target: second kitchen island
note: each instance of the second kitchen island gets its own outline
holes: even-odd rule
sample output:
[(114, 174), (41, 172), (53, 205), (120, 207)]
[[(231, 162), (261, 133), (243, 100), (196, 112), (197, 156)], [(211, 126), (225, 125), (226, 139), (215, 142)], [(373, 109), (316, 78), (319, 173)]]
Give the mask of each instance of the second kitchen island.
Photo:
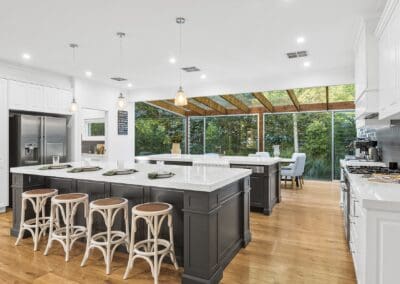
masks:
[(154, 164), (161, 161), (162, 162), (169, 165), (196, 166), (195, 165), (214, 167), (251, 169), (252, 173), (250, 179), (251, 187), (252, 189), (250, 195), (251, 208), (257, 211), (261, 211), (268, 216), (272, 213), (273, 208), (276, 204), (281, 202), (280, 171), (280, 164), (283, 162), (293, 162), (291, 159), (255, 157), (237, 156), (198, 155), (182, 154), (157, 154), (159, 155), (141, 156), (135, 158), (137, 162), (149, 162)]
[[(175, 248), (178, 263), (185, 268), (182, 277), (182, 283), (218, 283), (222, 278), (224, 269), (236, 255), (241, 248), (246, 246), (251, 240), (249, 220), (250, 169), (215, 169), (207, 167), (187, 167), (166, 165), (162, 166), (127, 163), (126, 168), (135, 168), (138, 172), (131, 175), (121, 176), (102, 176), (105, 171), (116, 168), (116, 163), (99, 164), (103, 169), (95, 172), (75, 173), (70, 173), (65, 170), (39, 170), (39, 166), (12, 168), (13, 214), (13, 220), (11, 234), (17, 237), (19, 229), (22, 192), (36, 188), (48, 187), (58, 189), (59, 194), (78, 192), (87, 193), (90, 201), (107, 197), (123, 197), (129, 201), (129, 209), (138, 204), (146, 202), (167, 202), (174, 206), (173, 216)], [(148, 178), (148, 173), (159, 170), (170, 171), (176, 174), (172, 178), (153, 180)], [(104, 230), (103, 220), (99, 218), (94, 220), (94, 231)], [(146, 230), (143, 223), (139, 228), (138, 240), (144, 239)], [(84, 224), (83, 211), (77, 211), (77, 223)], [(124, 229), (123, 218), (117, 218), (115, 226)], [(32, 210), (28, 210), (25, 218), (30, 218), (34, 215)], [(165, 228), (161, 233), (161, 237), (166, 236), (169, 231)], [(81, 164), (71, 164), (76, 167)]]

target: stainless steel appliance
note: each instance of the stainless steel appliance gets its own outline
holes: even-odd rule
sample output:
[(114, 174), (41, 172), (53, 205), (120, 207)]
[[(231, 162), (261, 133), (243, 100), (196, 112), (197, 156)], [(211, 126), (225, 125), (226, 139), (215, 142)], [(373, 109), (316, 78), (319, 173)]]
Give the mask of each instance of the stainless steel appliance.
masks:
[[(9, 118), (9, 167), (14, 167), (47, 164), (52, 163), (53, 156), (60, 156), (60, 162), (67, 162), (67, 144), (68, 140), (67, 135), (67, 117), (58, 117), (18, 113), (11, 112)], [(9, 204), (12, 204), (12, 192), (11, 185), (12, 179), (10, 173)]]
[(58, 117), (18, 114), (10, 114), (10, 167), (35, 165), (52, 163), (52, 156), (60, 156), (60, 162), (66, 162), (67, 158), (67, 118), (63, 117)]

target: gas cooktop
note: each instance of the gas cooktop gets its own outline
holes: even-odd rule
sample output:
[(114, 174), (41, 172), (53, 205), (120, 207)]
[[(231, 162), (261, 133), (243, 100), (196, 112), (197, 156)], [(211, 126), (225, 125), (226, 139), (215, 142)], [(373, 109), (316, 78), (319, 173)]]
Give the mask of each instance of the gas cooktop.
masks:
[(366, 175), (375, 174), (400, 174), (400, 169), (395, 170), (391, 170), (387, 167), (371, 166), (348, 166), (347, 169), (349, 173), (354, 174), (362, 174)]

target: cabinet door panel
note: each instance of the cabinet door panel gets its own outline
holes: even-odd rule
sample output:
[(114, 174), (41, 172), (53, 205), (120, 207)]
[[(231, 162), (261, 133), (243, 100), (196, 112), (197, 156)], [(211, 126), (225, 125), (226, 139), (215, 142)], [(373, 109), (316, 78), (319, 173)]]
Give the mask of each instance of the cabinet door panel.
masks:
[[(103, 182), (98, 182), (78, 180), (77, 183), (77, 192), (84, 193), (88, 194), (89, 198), (89, 202), (109, 196), (109, 192), (107, 192), (108, 184), (102, 183)], [(105, 222), (102, 216), (98, 213), (94, 213), (93, 218), (93, 233), (102, 232), (106, 230)], [(78, 210), (77, 216), (82, 216), (76, 221), (80, 225), (86, 225), (86, 222), (83, 217), (84, 216), (82, 206)]]
[(264, 177), (262, 176), (251, 176), (250, 179), (250, 184), (251, 188), (250, 195), (250, 202), (251, 206), (262, 208), (264, 207), (265, 192), (264, 185)]
[[(136, 206), (136, 205), (144, 203), (144, 188), (139, 186), (120, 184), (111, 184), (110, 197), (120, 197), (128, 199), (128, 214), (129, 218), (128, 220), (128, 224), (131, 224), (132, 212), (131, 214), (132, 207)], [(147, 231), (143, 220), (139, 220), (137, 223), (137, 232), (135, 236), (136, 241), (143, 240)], [(122, 211), (118, 213), (113, 226), (113, 229), (123, 231), (125, 231), (125, 225), (123, 212)]]

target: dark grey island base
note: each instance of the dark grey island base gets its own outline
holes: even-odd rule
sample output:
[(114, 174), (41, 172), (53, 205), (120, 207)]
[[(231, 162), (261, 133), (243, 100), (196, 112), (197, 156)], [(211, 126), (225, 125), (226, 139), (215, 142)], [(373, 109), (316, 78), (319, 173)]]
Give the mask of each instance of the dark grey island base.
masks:
[[(243, 168), (252, 170), (252, 174), (250, 178), (251, 188), (250, 198), (251, 210), (264, 213), (266, 215), (271, 215), (273, 208), (276, 204), (281, 202), (281, 194), (280, 171), (280, 162), (269, 165), (254, 165), (232, 164), (229, 166), (232, 168)], [(167, 165), (171, 165), (192, 166), (192, 162), (182, 161), (163, 161)], [(149, 160), (150, 163), (155, 164), (157, 160)]]
[[(249, 228), (250, 186), (250, 178), (246, 177), (214, 191), (208, 192), (138, 186), (134, 185), (91, 181), (86, 180), (19, 174), (13, 173), (12, 178), (13, 200), (13, 221), (11, 232), (12, 236), (17, 236), (19, 231), (21, 203), (21, 195), (23, 191), (43, 187), (49, 187), (58, 189), (60, 194), (76, 192), (88, 193), (90, 201), (97, 199), (116, 196), (128, 199), (130, 208), (140, 203), (156, 201), (171, 203), (174, 207), (173, 219), (174, 225), (174, 236), (177, 259), (180, 265), (184, 267), (182, 278), (182, 283), (217, 283), (223, 278), (223, 271), (240, 249), (248, 244), (252, 238)], [(104, 230), (103, 221), (98, 217), (94, 222), (94, 231)], [(139, 240), (144, 238), (145, 229), (143, 224), (139, 224), (137, 236)], [(84, 224), (83, 211), (78, 211), (76, 223)], [(124, 226), (123, 221), (119, 221), (113, 226), (123, 230)], [(33, 212), (30, 208), (26, 214), (27, 219), (33, 216)], [(168, 233), (166, 228), (161, 233), (161, 237), (166, 237)], [(116, 220), (123, 220), (122, 216)]]

